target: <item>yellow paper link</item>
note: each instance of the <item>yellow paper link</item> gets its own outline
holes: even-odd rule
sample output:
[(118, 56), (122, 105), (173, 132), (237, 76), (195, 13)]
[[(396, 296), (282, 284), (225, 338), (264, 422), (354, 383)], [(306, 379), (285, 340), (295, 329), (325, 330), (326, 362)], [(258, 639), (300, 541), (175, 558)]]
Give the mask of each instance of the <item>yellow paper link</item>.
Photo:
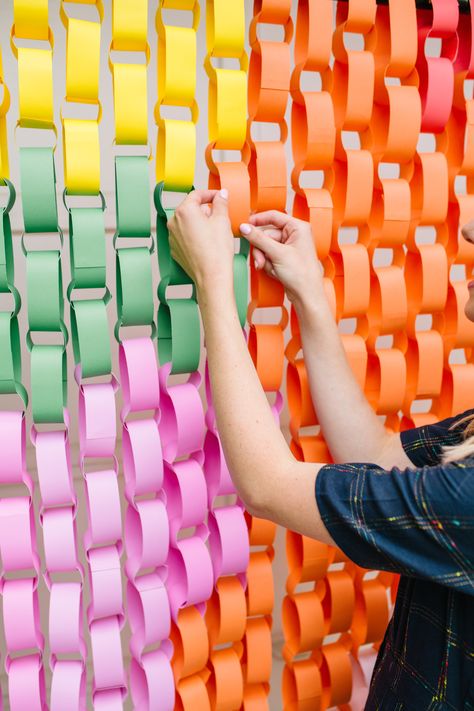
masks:
[(215, 148), (241, 150), (246, 140), (247, 124), (247, 73), (241, 70), (215, 69), (216, 80), (209, 83), (209, 139)]
[(52, 50), (32, 48), (18, 48), (19, 113), (19, 125), (23, 127), (54, 128), (53, 82), (52, 69)]
[(112, 49), (122, 51), (145, 51), (148, 55), (147, 29), (148, 15), (148, 0), (113, 0), (112, 29)]
[(67, 24), (66, 69), (66, 100), (74, 102), (97, 103), (99, 90), (100, 52), (100, 37), (101, 27), (99, 23), (72, 18), (69, 18)]
[(115, 137), (117, 144), (146, 144), (148, 139), (148, 113), (147, 90), (147, 67), (143, 64), (129, 64), (115, 63), (112, 65), (113, 77), (114, 107), (115, 121)]
[(98, 195), (100, 188), (100, 149), (98, 123), (91, 120), (63, 119), (63, 139), (65, 186), (69, 194)]
[(157, 172), (157, 182), (164, 181), (165, 190), (185, 192), (193, 186), (196, 154), (196, 130), (194, 122), (172, 119), (167, 119), (162, 122), (158, 133), (157, 160), (156, 168)]
[(191, 28), (171, 26), (162, 26), (158, 50), (158, 103), (162, 104), (192, 107), (195, 103), (196, 81), (196, 32)]
[(162, 8), (165, 9), (185, 10), (194, 11), (198, 4), (197, 0), (162, 0)]
[(4, 82), (3, 77), (3, 64), (1, 52), (0, 53), (0, 83), (3, 87), (3, 99), (0, 108), (0, 179), (9, 178), (9, 164), (8, 147), (7, 134), (6, 115), (10, 106), (10, 94), (8, 88)]
[(229, 2), (229, 0), (207, 0), (206, 27), (207, 54), (212, 57), (222, 57), (241, 58), (245, 53), (244, 49), (245, 33), (245, 6), (242, 0)]
[(14, 0), (14, 24), (12, 30), (12, 36), (24, 39), (39, 40), (46, 40), (50, 39), (50, 33), (48, 23), (48, 0)]

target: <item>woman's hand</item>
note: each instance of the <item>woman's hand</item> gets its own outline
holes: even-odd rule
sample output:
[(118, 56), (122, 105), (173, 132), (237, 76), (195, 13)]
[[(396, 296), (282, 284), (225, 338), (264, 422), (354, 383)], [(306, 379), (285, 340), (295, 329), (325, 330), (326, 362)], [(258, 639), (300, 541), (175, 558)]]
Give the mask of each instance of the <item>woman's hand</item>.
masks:
[(171, 256), (187, 273), (196, 285), (198, 292), (205, 287), (213, 288), (219, 285), (232, 288), (233, 276), (234, 238), (232, 234), (228, 212), (227, 190), (192, 190), (177, 208), (173, 216), (168, 223)]
[(251, 215), (249, 224), (245, 223), (240, 226), (241, 233), (253, 247), (253, 256), (256, 269), (264, 271), (282, 283), (290, 300), (297, 303), (304, 302), (308, 296), (313, 299), (320, 295), (314, 291), (321, 289), (320, 296), (324, 295), (321, 269), (315, 252), (311, 230), (309, 223), (277, 211), (267, 211)]

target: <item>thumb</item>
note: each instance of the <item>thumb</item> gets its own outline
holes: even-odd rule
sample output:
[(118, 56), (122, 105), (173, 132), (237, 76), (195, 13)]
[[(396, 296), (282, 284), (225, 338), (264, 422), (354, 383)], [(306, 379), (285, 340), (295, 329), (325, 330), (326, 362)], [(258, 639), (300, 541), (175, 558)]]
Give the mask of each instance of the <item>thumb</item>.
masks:
[(256, 248), (272, 261), (277, 260), (284, 246), (274, 238), (269, 236), (262, 230), (247, 223), (242, 223), (240, 226), (240, 231), (243, 237), (248, 240), (251, 245)]
[(212, 216), (228, 217), (228, 190), (223, 187), (214, 197), (212, 203)]

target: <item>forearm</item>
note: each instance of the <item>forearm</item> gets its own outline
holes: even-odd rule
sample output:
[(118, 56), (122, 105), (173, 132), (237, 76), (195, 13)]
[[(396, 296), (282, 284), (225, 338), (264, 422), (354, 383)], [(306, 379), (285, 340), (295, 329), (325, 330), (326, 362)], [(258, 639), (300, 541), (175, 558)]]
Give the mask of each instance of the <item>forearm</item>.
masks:
[(238, 493), (250, 510), (260, 509), (268, 493), (268, 480), (291, 463), (293, 458), (284, 438), (276, 424), (268, 402), (250, 357), (240, 324), (231, 289), (219, 288), (198, 291), (198, 299), (204, 327), (209, 371), (218, 428), (226, 460)]
[(337, 326), (325, 297), (321, 294), (320, 298), (311, 301), (307, 299), (295, 304), (300, 327), (305, 362), (312, 399), (324, 436), (335, 462), (377, 462), (382, 460), (384, 451), (389, 444), (390, 437), (369, 404), (354, 375), (346, 357)]

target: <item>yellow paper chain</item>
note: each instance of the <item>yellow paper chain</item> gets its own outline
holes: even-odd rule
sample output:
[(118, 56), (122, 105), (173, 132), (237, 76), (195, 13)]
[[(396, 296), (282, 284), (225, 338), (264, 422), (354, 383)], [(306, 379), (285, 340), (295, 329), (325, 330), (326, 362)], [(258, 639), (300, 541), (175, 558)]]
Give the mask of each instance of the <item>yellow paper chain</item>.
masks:
[(149, 46), (147, 40), (147, 10), (148, 4), (146, 0), (137, 0), (133, 3), (122, 0), (114, 0), (113, 7), (113, 28), (111, 50), (144, 52), (146, 57), (146, 64), (137, 64), (109, 61), (113, 79), (114, 110), (115, 122), (115, 140), (118, 145), (145, 145), (148, 139), (147, 92), (147, 66), (150, 55)]
[(72, 103), (85, 103), (98, 106), (98, 114), (96, 119), (74, 119), (62, 117), (63, 131), (64, 165), (65, 185), (68, 194), (97, 195), (100, 190), (100, 158), (99, 125), (101, 114), (99, 94), (100, 38), (103, 10), (101, 0), (78, 0), (80, 4), (92, 5), (97, 8), (99, 23), (67, 17), (64, 8), (64, 0), (62, 0), (60, 14), (67, 33), (66, 60), (66, 101)]
[(2, 179), (9, 178), (9, 166), (8, 147), (7, 134), (6, 115), (10, 106), (10, 94), (8, 88), (3, 79), (3, 64), (1, 52), (0, 53), (0, 84), (3, 88), (3, 100), (0, 106), (0, 175)]
[[(248, 58), (244, 48), (245, 28), (245, 12), (244, 3), (240, 2), (229, 3), (225, 0), (207, 1), (206, 30), (207, 52), (205, 66), (209, 79), (209, 139), (214, 148), (241, 150), (246, 140), (247, 116), (247, 78)], [(212, 63), (212, 58), (233, 58), (239, 61), (240, 69), (215, 68)]]
[[(158, 138), (156, 172), (157, 182), (164, 181), (164, 188), (168, 190), (185, 191), (191, 188), (194, 178), (196, 154), (196, 125), (198, 118), (198, 107), (195, 99), (196, 85), (196, 31), (199, 21), (199, 3), (195, 0), (164, 0), (161, 5), (162, 9), (188, 10), (193, 12), (193, 24), (191, 28), (166, 25), (162, 21), (161, 13), (157, 13), (157, 29), (159, 38), (158, 51), (158, 100), (155, 112), (155, 119), (158, 125)], [(186, 107), (191, 111), (189, 120), (166, 119), (161, 116), (161, 106), (175, 106)]]

